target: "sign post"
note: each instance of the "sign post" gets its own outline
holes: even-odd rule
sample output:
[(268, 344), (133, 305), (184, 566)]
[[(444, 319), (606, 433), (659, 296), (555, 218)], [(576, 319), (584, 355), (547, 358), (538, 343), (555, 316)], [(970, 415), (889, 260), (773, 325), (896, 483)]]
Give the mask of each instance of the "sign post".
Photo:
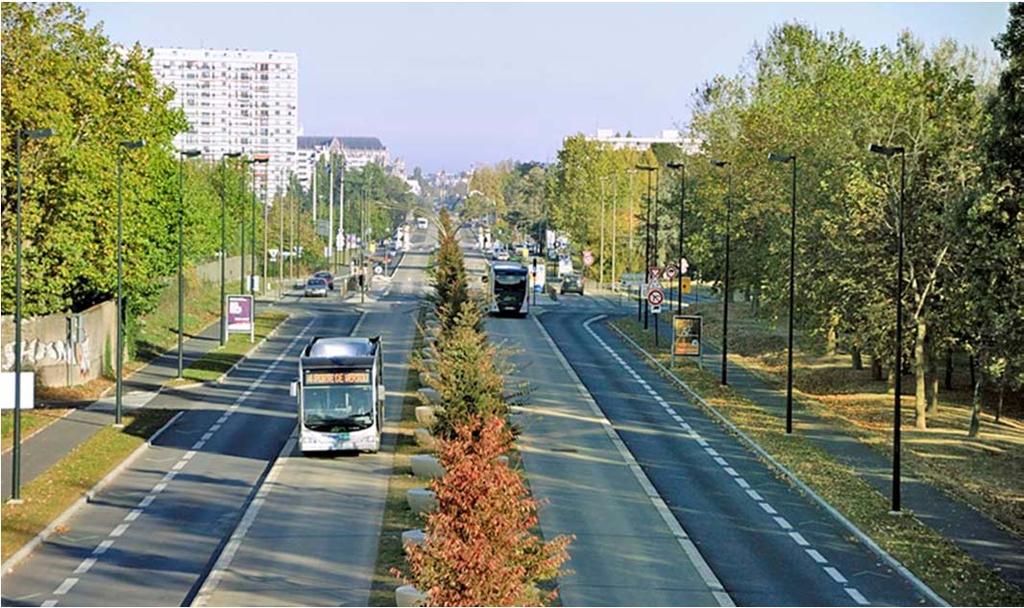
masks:
[(647, 293), (647, 300), (651, 308), (651, 312), (654, 316), (654, 328), (655, 346), (657, 349), (659, 336), (658, 325), (658, 320), (661, 310), (661, 306), (665, 299), (664, 292), (656, 280), (652, 281)]
[(676, 357), (697, 357), (699, 366), (702, 370), (702, 317), (698, 315), (674, 315), (673, 320), (673, 332), (671, 361), (670, 365), (674, 366)]
[(255, 329), (254, 316), (254, 303), (252, 295), (231, 295), (227, 297), (227, 333), (249, 333), (250, 337), (250, 342), (254, 342), (254, 333)]

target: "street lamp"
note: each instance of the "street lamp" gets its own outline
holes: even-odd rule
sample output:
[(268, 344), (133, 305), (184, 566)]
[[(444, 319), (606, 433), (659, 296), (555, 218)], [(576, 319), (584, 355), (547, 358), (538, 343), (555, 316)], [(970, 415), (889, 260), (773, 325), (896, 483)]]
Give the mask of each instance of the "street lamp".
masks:
[(785, 163), (791, 163), (792, 169), (791, 208), (791, 230), (789, 276), (789, 297), (788, 360), (786, 406), (786, 433), (791, 435), (793, 426), (793, 369), (794, 323), (795, 281), (795, 242), (796, 220), (796, 189), (797, 161), (795, 155), (784, 155), (771, 153), (768, 158), (770, 162)]
[[(729, 302), (731, 294), (729, 290), (730, 270), (730, 230), (732, 190), (731, 181), (731, 171), (726, 171), (727, 178), (726, 213), (725, 238), (725, 260), (723, 292), (723, 323), (722, 346), (721, 385), (727, 385), (728, 321)], [(730, 165), (729, 161), (711, 160), (712, 165), (723, 170)]]
[(197, 157), (201, 155), (201, 151), (196, 149), (179, 151), (179, 202), (178, 225), (178, 325), (177, 379), (183, 378), (183, 316), (184, 294), (183, 261), (183, 236), (184, 214), (184, 159)]
[[(685, 164), (681, 162), (670, 162), (667, 166), (671, 169), (678, 169), (680, 172), (680, 197), (679, 220), (678, 246), (677, 263), (681, 264), (683, 257), (684, 227), (685, 193)], [(683, 270), (680, 264), (677, 276), (677, 314), (682, 315), (682, 294)]]
[[(255, 170), (253, 170), (252, 177), (253, 181), (252, 196), (252, 218), (250, 248), (251, 271), (254, 278), (256, 275), (256, 265), (255, 238), (256, 228), (257, 190)], [(256, 154), (250, 159), (246, 159), (245, 163), (249, 165), (258, 164), (267, 164), (269, 161), (269, 155), (265, 154)], [(250, 293), (255, 299), (255, 281), (250, 281)], [(242, 236), (244, 248), (244, 218)], [(244, 285), (244, 275), (243, 278), (243, 294), (245, 290)], [(244, 268), (244, 252), (243, 254), (243, 270)]]
[(53, 135), (52, 129), (29, 130), (21, 129), (15, 133), (15, 142), (17, 185), (16, 237), (15, 302), (15, 369), (15, 396), (13, 426), (12, 472), (12, 490), (10, 502), (15, 503), (21, 502), (20, 496), (21, 424), (21, 370), (22, 358), (21, 343), (22, 294), (21, 271), (22, 249), (22, 200), (21, 155), (22, 141), (47, 138)]
[(222, 155), (221, 164), (222, 173), (221, 196), (221, 248), (220, 271), (220, 315), (221, 319), (220, 326), (220, 343), (223, 347), (226, 342), (226, 289), (225, 284), (226, 244), (226, 203), (225, 199), (226, 187), (226, 160), (229, 158), (237, 158), (241, 156), (241, 152), (227, 152)]
[[(657, 171), (657, 167), (645, 165), (636, 165), (636, 170), (647, 171), (647, 198), (645, 226), (645, 230), (644, 287), (650, 282), (650, 234), (651, 194), (651, 173)], [(644, 329), (647, 330), (649, 321), (649, 308), (646, 303), (646, 299), (641, 296), (638, 306), (638, 321), (639, 319), (639, 307), (643, 307), (643, 313)]]
[[(117, 178), (118, 200), (117, 225), (117, 317), (116, 340), (115, 401), (115, 419), (114, 424), (117, 428), (122, 426), (123, 360), (124, 345), (123, 332), (124, 317), (123, 296), (123, 181), (123, 166), (124, 154), (119, 153), (117, 160)], [(145, 140), (140, 140), (121, 141), (119, 146), (127, 151), (142, 148), (145, 144)]]
[(893, 370), (895, 386), (894, 407), (892, 499), (892, 512), (899, 513), (901, 509), (901, 488), (900, 484), (901, 472), (900, 452), (901, 448), (901, 403), (902, 381), (902, 325), (904, 246), (904, 207), (905, 185), (905, 148), (901, 146), (885, 146), (874, 144), (869, 147), (870, 152), (889, 157), (899, 154), (901, 159), (900, 182), (900, 193), (897, 214), (897, 237), (898, 259), (896, 297), (896, 332), (895, 361)]

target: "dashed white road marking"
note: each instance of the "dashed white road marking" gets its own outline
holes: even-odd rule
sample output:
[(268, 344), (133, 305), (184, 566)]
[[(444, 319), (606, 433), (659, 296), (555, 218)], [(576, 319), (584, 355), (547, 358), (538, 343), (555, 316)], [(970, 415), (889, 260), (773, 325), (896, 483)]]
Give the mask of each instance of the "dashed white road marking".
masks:
[(39, 605), (43, 608), (50, 608), (56, 606), (57, 606), (58, 602), (59, 601), (51, 599), (43, 602)]
[(761, 509), (771, 516), (777, 525), (787, 531), (792, 540), (798, 545), (805, 548), (805, 552), (818, 564), (822, 566), (825, 573), (836, 582), (842, 584), (846, 593), (860, 605), (867, 605), (871, 603), (855, 588), (847, 586), (848, 581), (838, 569), (829, 565), (827, 559), (818, 551), (810, 547), (810, 543), (784, 518), (778, 515), (778, 511), (756, 491), (750, 485), (704, 438), (687, 423), (634, 369), (599, 336), (590, 328), (590, 324), (605, 316), (601, 315), (585, 321), (582, 326), (622, 368), (649, 394), (661, 405), (672, 418), (723, 470), (727, 474), (734, 480)]
[[(230, 415), (247, 398), (253, 394), (256, 390), (277, 367), (284, 358), (306, 334), (316, 319), (311, 319), (270, 365), (261, 374), (247, 390), (243, 392), (220, 418), (207, 431), (177, 463), (173, 466), (138, 504), (138, 505), (124, 516), (123, 522), (110, 531), (107, 539), (99, 543), (92, 551), (92, 556), (100, 556), (106, 553), (114, 543), (116, 538), (121, 537), (130, 527), (132, 522), (139, 518), (145, 510), (189, 462), (213, 435), (219, 430)], [(54, 590), (53, 595), (59, 596), (66, 595), (80, 580), (76, 577), (68, 577)], [(79, 575), (87, 573), (97, 561), (98, 557), (88, 557), (79, 564), (73, 573)], [(44, 606), (56, 606), (58, 601), (53, 598), (40, 604)]]
[(55, 590), (53, 593), (55, 595), (64, 595), (78, 582), (78, 578), (69, 577), (64, 580)]

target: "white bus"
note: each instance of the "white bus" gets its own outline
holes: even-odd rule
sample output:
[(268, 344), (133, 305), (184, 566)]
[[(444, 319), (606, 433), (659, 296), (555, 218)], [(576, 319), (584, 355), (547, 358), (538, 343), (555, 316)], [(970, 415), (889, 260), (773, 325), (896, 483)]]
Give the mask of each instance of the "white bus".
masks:
[(299, 356), (299, 380), (292, 383), (291, 392), (298, 402), (299, 433), (299, 445), (302, 452), (328, 451), (356, 451), (377, 452), (380, 448), (384, 416), (385, 394), (380, 336), (372, 338), (342, 337), (315, 337)]
[(488, 275), (483, 279), (490, 283), (490, 313), (495, 314), (512, 314), (524, 316), (529, 312), (529, 272), (526, 266), (517, 262), (495, 261), (490, 264)]

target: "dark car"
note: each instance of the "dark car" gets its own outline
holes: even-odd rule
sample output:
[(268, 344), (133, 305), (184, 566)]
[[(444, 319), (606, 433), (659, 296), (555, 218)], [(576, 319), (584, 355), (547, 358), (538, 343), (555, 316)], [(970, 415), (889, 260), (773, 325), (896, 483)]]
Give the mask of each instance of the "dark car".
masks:
[(582, 276), (575, 274), (567, 274), (562, 277), (560, 289), (560, 293), (563, 294), (571, 292), (577, 293), (582, 296), (584, 292), (584, 282)]
[(313, 274), (312, 277), (317, 278), (324, 279), (327, 285), (328, 289), (333, 290), (335, 289), (334, 284), (333, 276), (330, 272), (326, 271), (320, 271)]

